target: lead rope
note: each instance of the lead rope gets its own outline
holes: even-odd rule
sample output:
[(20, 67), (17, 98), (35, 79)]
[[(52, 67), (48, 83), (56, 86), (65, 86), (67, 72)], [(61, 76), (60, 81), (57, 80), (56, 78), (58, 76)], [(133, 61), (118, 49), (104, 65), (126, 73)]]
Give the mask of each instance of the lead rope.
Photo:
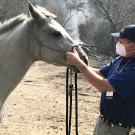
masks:
[[(78, 99), (77, 84), (77, 73), (72, 70), (74, 69), (70, 68), (67, 68), (66, 75), (66, 135), (70, 135), (71, 133), (71, 127), (72, 123), (71, 125), (72, 115), (72, 109), (73, 93), (74, 88), (75, 90), (75, 129), (76, 135), (78, 135)], [(74, 81), (73, 79), (74, 76)], [(69, 82), (70, 80), (70, 84)]]

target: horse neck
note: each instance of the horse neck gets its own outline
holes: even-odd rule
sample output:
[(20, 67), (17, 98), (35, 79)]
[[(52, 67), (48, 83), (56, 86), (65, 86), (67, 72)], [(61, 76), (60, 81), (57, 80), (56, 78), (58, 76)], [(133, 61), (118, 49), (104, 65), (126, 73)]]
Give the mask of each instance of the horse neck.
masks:
[(19, 82), (25, 74), (34, 60), (33, 59), (29, 53), (28, 46), (28, 40), (27, 35), (28, 33), (27, 28), (28, 30), (26, 21), (23, 22), (23, 23), (18, 26), (13, 30), (4, 34), (0, 35), (0, 55), (0, 74), (4, 77), (0, 79), (0, 83), (4, 81), (1, 80), (2, 79), (8, 82), (8, 81), (12, 80), (12, 81), (15, 86), (15, 83)]

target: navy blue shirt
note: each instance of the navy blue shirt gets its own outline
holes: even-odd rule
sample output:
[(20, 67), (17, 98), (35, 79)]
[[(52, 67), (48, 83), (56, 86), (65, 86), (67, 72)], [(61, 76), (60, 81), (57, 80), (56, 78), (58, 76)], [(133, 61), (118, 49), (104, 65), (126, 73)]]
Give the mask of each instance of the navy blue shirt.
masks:
[(131, 58), (117, 57), (111, 63), (104, 67), (100, 70), (101, 74), (108, 80), (115, 90), (111, 96), (106, 96), (108, 95), (107, 92), (102, 92), (101, 96), (100, 109), (101, 114), (106, 118), (117, 121), (130, 126), (135, 126), (135, 58)]

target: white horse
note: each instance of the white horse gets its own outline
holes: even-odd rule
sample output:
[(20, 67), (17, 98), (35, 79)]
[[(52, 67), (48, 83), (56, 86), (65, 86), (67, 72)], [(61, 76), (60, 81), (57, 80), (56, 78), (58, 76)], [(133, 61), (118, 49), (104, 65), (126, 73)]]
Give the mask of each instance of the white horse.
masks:
[[(30, 2), (29, 4), (29, 9), (31, 16), (31, 17), (25, 16), (27, 15), (22, 14), (7, 21), (3, 23), (0, 23), (0, 120), (2, 119), (3, 113), (3, 106), (6, 99), (12, 91), (22, 79), (29, 68), (34, 61), (40, 60), (45, 61), (49, 63), (58, 65), (67, 66), (65, 59), (65, 54), (67, 51), (71, 51), (74, 46), (75, 46), (75, 42), (74, 41), (61, 25), (53, 19), (56, 16), (48, 11), (42, 9), (44, 8), (38, 8), (34, 7)], [(79, 53), (79, 54), (84, 56), (85, 53), (82, 49)]]

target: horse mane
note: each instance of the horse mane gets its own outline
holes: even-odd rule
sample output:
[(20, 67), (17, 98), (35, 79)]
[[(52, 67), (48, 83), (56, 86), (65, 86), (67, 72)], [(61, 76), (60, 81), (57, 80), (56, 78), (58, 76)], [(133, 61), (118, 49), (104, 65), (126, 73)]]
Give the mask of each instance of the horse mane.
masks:
[[(11, 30), (15, 27), (22, 23), (22, 22), (28, 18), (28, 16), (24, 14), (21, 14), (17, 16), (3, 22), (4, 23), (0, 22), (0, 34)], [(57, 16), (50, 12), (46, 9), (42, 7), (38, 6), (37, 7), (37, 8), (39, 11), (40, 12), (46, 16), (46, 17), (51, 18), (56, 18)]]
[(15, 27), (22, 23), (22, 22), (28, 18), (26, 15), (22, 14), (19, 15), (8, 20), (3, 22), (4, 23), (0, 22), (0, 34), (4, 32), (6, 32), (13, 29)]

